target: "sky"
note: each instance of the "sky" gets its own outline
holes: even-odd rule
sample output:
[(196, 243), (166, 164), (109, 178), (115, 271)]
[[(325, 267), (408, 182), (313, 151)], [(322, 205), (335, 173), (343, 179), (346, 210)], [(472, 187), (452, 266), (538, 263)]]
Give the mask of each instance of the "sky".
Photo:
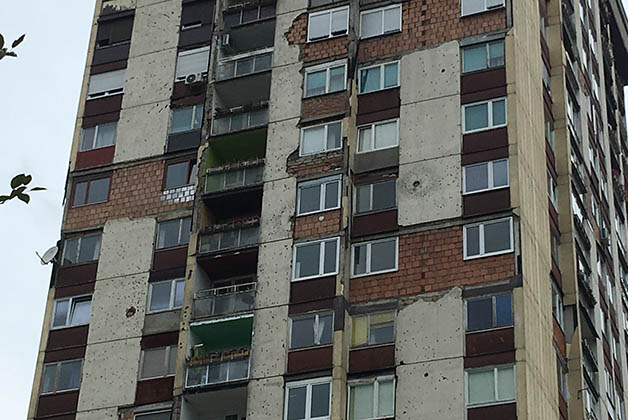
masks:
[(0, 31), (9, 43), (26, 32), (26, 39), (17, 49), (18, 59), (7, 57), (0, 62), (0, 194), (9, 193), (9, 180), (18, 173), (25, 172), (34, 175), (32, 184), (48, 187), (47, 191), (32, 193), (29, 206), (15, 200), (0, 206), (0, 280), (3, 284), (0, 294), (0, 329), (3, 339), (0, 349), (0, 370), (1, 374), (0, 387), (3, 417), (8, 420), (26, 418), (40, 338), (44, 311), (51, 273), (51, 266), (42, 266), (34, 252), (42, 253), (55, 244), (60, 236), (65, 181), (87, 51), (95, 0), (65, 0), (61, 3), (48, 0), (18, 0), (0, 13)]

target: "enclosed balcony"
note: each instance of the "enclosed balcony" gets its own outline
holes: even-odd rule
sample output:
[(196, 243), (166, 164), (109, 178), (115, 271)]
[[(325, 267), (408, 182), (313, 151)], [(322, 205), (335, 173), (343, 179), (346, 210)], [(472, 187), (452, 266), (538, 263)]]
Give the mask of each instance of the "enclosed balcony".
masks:
[(196, 292), (194, 297), (193, 316), (194, 319), (205, 318), (210, 318), (251, 311), (254, 305), (255, 294), (256, 290), (256, 282), (243, 283), (226, 286), (200, 290)]
[(228, 56), (235, 56), (250, 51), (274, 46), (275, 24), (275, 6), (274, 1), (255, 2), (255, 5), (249, 2), (231, 1), (231, 4), (224, 8), (223, 17), (224, 29), (221, 41), (221, 50), (223, 55)]

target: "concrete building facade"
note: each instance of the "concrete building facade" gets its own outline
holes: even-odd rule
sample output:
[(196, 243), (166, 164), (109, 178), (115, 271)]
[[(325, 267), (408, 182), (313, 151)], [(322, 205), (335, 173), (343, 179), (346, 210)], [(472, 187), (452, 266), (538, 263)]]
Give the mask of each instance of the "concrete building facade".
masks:
[(627, 252), (628, 148), (623, 88), (628, 82), (628, 21), (619, 0), (97, 0), (70, 163), (60, 251), (55, 259), (28, 419), (212, 420), (515, 419), (625, 420), (624, 384), (628, 379), (628, 256)]

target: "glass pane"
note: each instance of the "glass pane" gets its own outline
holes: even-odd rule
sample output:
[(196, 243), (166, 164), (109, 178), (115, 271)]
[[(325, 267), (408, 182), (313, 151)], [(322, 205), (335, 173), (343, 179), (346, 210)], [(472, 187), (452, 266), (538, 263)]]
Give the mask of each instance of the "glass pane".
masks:
[(235, 65), (236, 65), (235, 61), (231, 60), (232, 61), (227, 61), (219, 64), (218, 67), (217, 72), (217, 76), (216, 76), (218, 80), (222, 80), (233, 77), (235, 72)]
[(248, 113), (242, 113), (240, 114), (236, 114), (231, 116), (231, 124), (230, 131), (242, 130), (243, 129), (248, 127)]
[(170, 220), (172, 221), (163, 222), (159, 224), (158, 233), (158, 242), (157, 249), (162, 248), (171, 247), (177, 245), (178, 241), (179, 231), (179, 220)]
[(192, 128), (196, 129), (201, 128), (202, 124), (203, 116), (203, 112), (204, 108), (203, 104), (201, 104), (195, 106), (194, 115), (193, 127)]
[(235, 170), (224, 173), (224, 178), (225, 188), (232, 188), (241, 186), (244, 184), (244, 180), (245, 170)]
[(171, 188), (182, 186), (187, 184), (188, 180), (188, 172), (189, 162), (180, 162), (182, 163), (171, 164), (167, 166), (166, 185), (165, 184), (166, 189)]
[(463, 72), (470, 72), (480, 70), (486, 68), (487, 61), (486, 52), (486, 44), (482, 44), (477, 46), (469, 47), (463, 49)]
[(360, 345), (367, 344), (368, 317), (363, 316), (361, 317), (357, 317), (353, 319), (352, 324), (352, 346), (356, 346)]
[(253, 127), (267, 124), (268, 122), (268, 111), (267, 109), (264, 109), (256, 111), (251, 111), (250, 114), (250, 124), (249, 122), (250, 127)]
[(116, 129), (117, 123), (111, 123), (107, 124), (98, 125), (98, 129), (96, 141), (95, 148), (100, 148), (110, 146), (115, 144), (115, 139)]
[(155, 311), (167, 309), (169, 308), (170, 302), (171, 282), (164, 282), (162, 283), (152, 283), (151, 286), (150, 311)]
[(325, 195), (325, 204), (324, 202), (325, 209), (335, 208), (339, 206), (339, 187), (340, 181), (334, 181), (326, 184)]
[(260, 7), (260, 18), (270, 17), (275, 15), (275, 6), (276, 5), (273, 4), (269, 5), (265, 5)]
[(392, 342), (394, 339), (394, 314), (390, 313), (383, 314), (370, 315), (369, 344), (373, 345)]
[(331, 273), (335, 272), (337, 268), (336, 265), (336, 260), (337, 256), (336, 253), (337, 241), (335, 240), (325, 242), (324, 247), (324, 262), (323, 273), (328, 274), (326, 273)]
[(249, 9), (244, 9), (242, 12), (242, 24), (254, 21), (258, 19), (258, 9), (259, 8), (256, 7)]
[(506, 123), (506, 115), (505, 100), (494, 101), (492, 105), (493, 107), (493, 126), (502, 125)]
[(321, 185), (313, 185), (311, 186), (303, 187), (299, 189), (299, 214), (302, 214), (319, 210), (320, 208), (320, 203)]
[(256, 227), (250, 228), (242, 229), (240, 233), (240, 241), (239, 246), (246, 246), (258, 243), (258, 228)]
[(369, 68), (360, 72), (361, 77), (360, 82), (361, 86), (361, 92), (368, 92), (375, 91), (380, 89), (380, 67)]
[(87, 184), (89, 184), (86, 182), (80, 182), (75, 185), (74, 198), (73, 202), (73, 206), (76, 206), (81, 205), (86, 203)]
[(462, 16), (483, 11), (485, 8), (485, 0), (465, 0), (463, 1), (462, 2)]
[(467, 257), (479, 255), (480, 253), (480, 245), (479, 236), (480, 226), (473, 226), (465, 228), (466, 235), (466, 239), (465, 243), (466, 247), (466, 255)]
[(329, 92), (333, 92), (340, 91), (345, 89), (345, 68), (344, 66), (345, 65), (333, 68), (330, 69), (330, 81)]
[(77, 257), (79, 242), (79, 238), (75, 238), (71, 239), (67, 239), (64, 244), (63, 257), (63, 264), (72, 264), (78, 262)]
[(396, 265), (396, 240), (372, 243), (371, 248), (371, 272), (375, 272), (385, 270), (394, 269)]
[(254, 71), (257, 72), (267, 70), (271, 68), (272, 60), (272, 54), (264, 54), (259, 56), (255, 57), (255, 62)]
[(299, 246), (296, 251), (296, 259), (295, 278), (301, 278), (320, 274), (319, 273), (320, 265), (320, 243), (316, 243), (312, 244)]
[(502, 401), (515, 399), (515, 386), (514, 369), (511, 367), (504, 368), (498, 368), (497, 373), (497, 384), (498, 400)]
[(371, 135), (372, 131), (371, 128), (363, 128), (359, 129), (358, 148), (358, 152), (363, 152), (373, 150)]
[(191, 217), (186, 217), (181, 220), (180, 236), (179, 243), (179, 244), (183, 245), (189, 243), (189, 237), (191, 230)]
[(209, 372), (208, 383), (226, 382), (228, 377), (228, 362), (218, 363), (209, 365)]
[(94, 137), (96, 132), (96, 128), (95, 127), (92, 127), (88, 128), (83, 128), (82, 133), (82, 137), (80, 151), (84, 151), (93, 149), (94, 147)]
[(176, 282), (175, 288), (175, 292), (174, 307), (178, 307), (182, 306), (184, 293), (185, 281), (181, 280)]
[(494, 388), (494, 374), (492, 369), (488, 371), (472, 372), (468, 372), (468, 403), (473, 404), (489, 402), (495, 401)]
[(375, 127), (375, 149), (380, 149), (395, 146), (397, 145), (397, 125), (396, 121), (377, 125)]
[(326, 84), (326, 71), (325, 70), (306, 74), (306, 96), (311, 96), (324, 94), (326, 92), (325, 88)]
[(77, 361), (67, 362), (61, 363), (60, 368), (59, 380), (57, 388), (57, 391), (59, 391), (79, 388), (80, 383), (81, 363), (83, 363), (79, 360)]
[(325, 126), (303, 129), (302, 154), (309, 154), (319, 152), (324, 150), (325, 146)]
[(56, 370), (57, 366), (56, 364), (44, 365), (43, 375), (42, 388), (41, 392), (44, 393), (54, 392), (55, 390)]
[(373, 402), (374, 392), (374, 384), (367, 384), (365, 385), (355, 385), (350, 387), (349, 416), (349, 420), (356, 420), (369, 419), (374, 417), (374, 406)]
[(251, 73), (253, 72), (254, 61), (254, 57), (249, 57), (237, 61), (236, 66), (236, 76), (239, 76)]
[(504, 44), (503, 39), (499, 41), (493, 42), (489, 44), (489, 67), (495, 67), (504, 65)]
[(396, 7), (384, 10), (384, 33), (392, 32), (400, 30), (401, 15), (401, 6)]
[(330, 396), (330, 383), (324, 384), (318, 384), (312, 386), (311, 406), (311, 417), (313, 418), (325, 416), (329, 416)]
[(88, 323), (90, 318), (91, 310), (91, 299), (77, 300), (73, 301), (73, 308), (70, 323), (72, 325), (76, 325)]
[(331, 31), (332, 35), (338, 35), (343, 34), (347, 32), (348, 13), (348, 9), (340, 10), (332, 13), (331, 27)]
[(55, 302), (55, 312), (53, 322), (53, 327), (61, 326), (65, 326), (68, 314), (69, 308), (69, 300), (63, 300)]
[(511, 294), (495, 296), (495, 327), (513, 325)]
[(175, 133), (185, 131), (191, 129), (191, 124), (193, 117), (193, 107), (187, 107), (183, 108), (177, 108), (172, 110), (171, 133)]
[(332, 326), (333, 320), (333, 314), (325, 314), (323, 315), (319, 315), (318, 334), (319, 344), (323, 345), (332, 343), (333, 325)]
[(315, 39), (328, 37), (330, 33), (330, 18), (329, 13), (324, 13), (319, 15), (310, 16), (309, 23), (308, 27), (309, 39)]
[(398, 85), (398, 63), (389, 64), (384, 66), (384, 88), (393, 87)]
[(396, 206), (396, 184), (394, 179), (389, 181), (381, 182), (373, 184), (373, 210), (379, 210), (388, 208), (392, 208)]
[(510, 249), (510, 220), (504, 220), (499, 222), (485, 224), (484, 229), (484, 243), (485, 253), (497, 252)]
[(341, 145), (341, 122), (337, 122), (335, 123), (331, 123), (327, 125), (327, 150), (338, 149)]
[(394, 385), (392, 380), (385, 381), (379, 382), (378, 399), (378, 411), (377, 415), (380, 417), (392, 417), (394, 413)]
[(488, 163), (481, 163), (483, 164), (472, 165), (464, 167), (465, 179), (465, 192), (472, 192), (486, 189), (489, 187), (488, 180)]
[(140, 374), (140, 378), (150, 378), (162, 376), (166, 375), (166, 348), (160, 348), (158, 349), (144, 350), (143, 355), (142, 368)]
[(78, 262), (84, 262), (97, 260), (99, 256), (100, 245), (101, 235), (89, 235), (81, 238), (80, 244), (80, 248), (78, 258)]
[(365, 243), (364, 245), (354, 246), (354, 253), (353, 272), (355, 275), (364, 274), (366, 273), (366, 262), (367, 246)]
[(97, 180), (91, 181), (90, 184), (87, 201), (88, 203), (92, 203), (103, 202), (107, 200), (109, 192), (109, 186), (110, 178), (104, 178)]
[(508, 161), (506, 160), (493, 161), (493, 187), (500, 187), (509, 185), (508, 174)]
[(197, 366), (193, 367), (189, 367), (187, 370), (187, 376), (186, 385), (189, 386), (201, 385), (206, 383), (207, 379), (207, 366)]
[(288, 393), (288, 405), (287, 420), (300, 420), (305, 419), (306, 390), (307, 388), (304, 386), (300, 387), (289, 388)]
[(291, 344), (291, 349), (299, 348), (314, 346), (314, 326), (315, 316), (309, 316), (307, 317), (292, 319)]
[(229, 362), (229, 381), (239, 380), (240, 379), (244, 379), (248, 377), (248, 371), (249, 359), (242, 359), (238, 360)]
[(465, 130), (466, 132), (479, 129), (488, 128), (488, 104), (479, 104), (465, 107), (464, 114)]
[(177, 345), (174, 345), (169, 347), (168, 365), (167, 372), (169, 374), (175, 374), (176, 370), (177, 349)]
[(237, 247), (239, 243), (239, 230), (233, 230), (231, 231), (226, 231), (221, 233), (220, 249), (225, 249), (230, 248)]
[(488, 296), (487, 298), (475, 299), (467, 301), (467, 330), (470, 331), (493, 328), (493, 315), (492, 298)]
[(240, 24), (240, 11), (238, 10), (237, 12), (233, 13), (225, 13), (224, 16), (224, 24), (226, 28)]
[(366, 13), (362, 14), (361, 20), (360, 37), (364, 38), (377, 35), (382, 33), (382, 11), (375, 11), (377, 12)]
[(358, 213), (367, 211), (371, 210), (371, 205), (370, 201), (371, 190), (372, 184), (368, 184), (362, 185), (357, 186), (356, 191), (356, 210)]

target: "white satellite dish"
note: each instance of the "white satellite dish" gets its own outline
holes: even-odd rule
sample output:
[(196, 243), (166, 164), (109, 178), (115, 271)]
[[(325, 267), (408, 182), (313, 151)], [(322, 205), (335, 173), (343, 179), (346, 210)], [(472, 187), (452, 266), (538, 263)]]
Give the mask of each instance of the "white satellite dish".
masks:
[(57, 246), (50, 247), (41, 257), (36, 251), (36, 255), (40, 258), (42, 266), (43, 265), (45, 265), (53, 261), (59, 250)]

